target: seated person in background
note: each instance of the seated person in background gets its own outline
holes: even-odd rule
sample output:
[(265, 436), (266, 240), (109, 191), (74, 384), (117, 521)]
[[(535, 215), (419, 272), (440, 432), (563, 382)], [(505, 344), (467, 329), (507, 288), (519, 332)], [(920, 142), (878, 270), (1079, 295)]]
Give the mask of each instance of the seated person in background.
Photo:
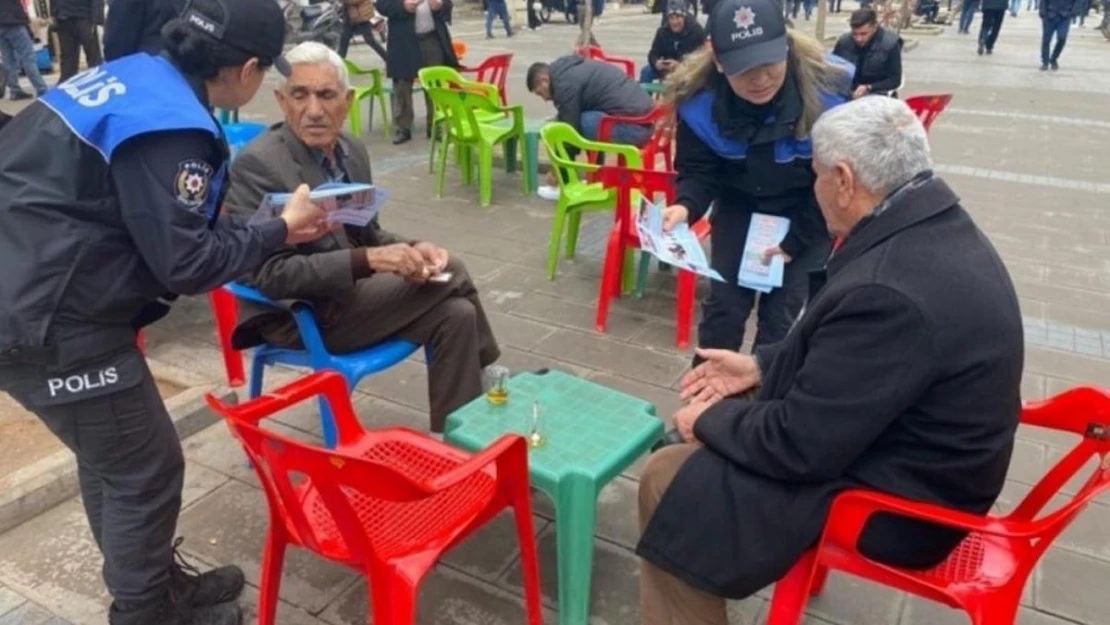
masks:
[[(815, 194), (831, 234), (844, 240), (823, 271), (814, 275), (808, 307), (782, 342), (755, 349), (755, 357), (724, 350), (699, 350), (706, 361), (682, 378), (682, 396), (688, 403), (673, 416), (685, 443), (665, 447), (650, 457), (639, 485), (642, 614), (646, 625), (680, 623), (727, 624), (725, 598), (743, 598), (780, 579), (821, 534), (835, 494), (856, 486), (978, 514), (987, 514), (1004, 484), (1018, 423), (1023, 355), (1022, 320), (1015, 291), (1002, 261), (946, 183), (933, 175), (926, 130), (903, 102), (888, 98), (863, 98), (825, 112), (812, 130)], [(896, 566), (927, 569), (944, 559), (965, 535), (959, 531), (888, 514), (870, 518), (858, 545), (865, 557)], [(759, 386), (754, 400), (740, 395)]]
[(663, 79), (689, 53), (699, 49), (706, 45), (706, 32), (687, 11), (685, 2), (681, 0), (669, 0), (665, 22), (657, 31), (648, 55), (648, 65), (642, 68), (640, 75), (640, 83), (647, 83)]
[[(482, 393), (482, 369), (498, 359), (500, 352), (476, 290), (463, 263), (432, 243), (412, 241), (381, 229), (376, 220), (361, 229), (347, 225), (311, 243), (287, 247), (271, 256), (249, 280), (274, 300), (303, 300), (312, 303), (326, 348), (338, 353), (357, 351), (394, 336), (430, 347), (428, 370), (432, 433), (442, 435), (446, 415)], [(275, 94), (286, 118), (244, 148), (233, 162), (225, 207), (245, 215), (253, 213), (266, 193), (287, 191), (305, 183), (314, 188), (326, 182), (372, 183), (370, 160), (365, 145), (342, 131), (352, 95), (343, 59), (322, 44), (310, 42), (300, 44), (285, 55), (293, 70)], [(264, 342), (290, 348), (301, 344), (292, 316), (242, 302), (243, 319), (232, 338), (237, 350)], [(447, 283), (427, 282), (430, 276), (444, 271), (453, 274)]]
[[(542, 99), (553, 103), (557, 111), (557, 120), (571, 125), (586, 139), (597, 140), (602, 115), (637, 116), (647, 115), (655, 106), (653, 98), (636, 82), (614, 65), (600, 61), (585, 59), (577, 55), (569, 55), (558, 58), (550, 64), (538, 62), (531, 65), (525, 78), (528, 90)], [(613, 127), (609, 142), (641, 147), (651, 138), (652, 129), (650, 125), (618, 124)], [(558, 196), (554, 174), (549, 172), (546, 185), (539, 189), (539, 196), (555, 200)]]
[(856, 69), (852, 85), (853, 90), (852, 97), (857, 98), (870, 94), (887, 95), (897, 95), (896, 91), (902, 82), (902, 63), (901, 56), (903, 41), (900, 36), (881, 27), (874, 9), (865, 8), (854, 11), (850, 17), (851, 32), (841, 35), (832, 53), (854, 64)]

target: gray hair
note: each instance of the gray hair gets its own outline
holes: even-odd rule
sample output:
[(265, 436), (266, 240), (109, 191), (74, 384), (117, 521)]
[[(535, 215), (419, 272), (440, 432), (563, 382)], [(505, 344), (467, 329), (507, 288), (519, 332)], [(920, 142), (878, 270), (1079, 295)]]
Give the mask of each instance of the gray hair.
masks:
[(283, 56), (290, 65), (307, 64), (326, 64), (332, 66), (336, 71), (340, 86), (345, 89), (350, 89), (350, 80), (348, 71), (343, 59), (333, 50), (321, 43), (312, 41), (300, 43)]
[(818, 119), (811, 133), (815, 161), (826, 169), (840, 162), (845, 163), (853, 172), (865, 189), (880, 194), (886, 194), (933, 166), (926, 131), (917, 117), (904, 102), (897, 99), (875, 95), (862, 98), (833, 108)]

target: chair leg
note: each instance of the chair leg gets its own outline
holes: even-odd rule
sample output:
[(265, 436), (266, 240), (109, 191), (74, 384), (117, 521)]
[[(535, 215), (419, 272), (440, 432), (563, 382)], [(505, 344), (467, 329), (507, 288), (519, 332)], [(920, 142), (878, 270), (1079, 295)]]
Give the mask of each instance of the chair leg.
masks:
[(652, 258), (651, 254), (645, 251), (641, 251), (634, 294), (637, 299), (642, 299), (646, 289), (646, 284), (650, 270), (650, 263)]
[(334, 449), (337, 443), (337, 438), (335, 421), (333, 413), (330, 406), (325, 397), (321, 396), (318, 400), (321, 420), (322, 432), (325, 447), (328, 449)]
[(283, 522), (279, 519), (271, 519), (270, 525), (265, 538), (261, 569), (260, 592), (258, 606), (258, 625), (274, 625), (275, 623), (282, 572), (286, 546), (284, 535), (281, 529), (275, 529), (275, 522)]
[(611, 228), (603, 261), (603, 265), (596, 308), (595, 329), (599, 332), (604, 333), (606, 329), (610, 300), (613, 296), (613, 290), (619, 288), (621, 269), (623, 258), (621, 247), (619, 223)]
[(810, 592), (810, 596), (814, 597), (820, 595), (823, 591), (825, 585), (829, 574), (829, 568), (822, 566), (818, 566), (815, 572), (813, 581)]
[(263, 379), (266, 363), (256, 350), (252, 358), (250, 379), (249, 384), (249, 399), (260, 397), (263, 385)]
[(676, 291), (676, 346), (680, 349), (684, 349), (689, 346), (697, 278), (693, 271), (679, 270), (677, 278)]
[(577, 241), (582, 214), (582, 211), (575, 211), (569, 215), (569, 219), (567, 227), (567, 235), (565, 251), (565, 257), (569, 259), (574, 258), (576, 251)]
[(429, 150), (429, 173), (435, 173), (435, 164), (437, 151), (437, 147), (442, 148), (443, 141), (437, 136), (437, 128), (439, 127), (439, 123), (434, 123), (431, 136)]
[(447, 164), (447, 154), (452, 142), (449, 132), (445, 137), (440, 147), (440, 151), (438, 169), (436, 176), (436, 198), (442, 198)]
[(384, 93), (380, 91), (376, 95), (379, 102), (380, 113), (382, 118), (382, 123), (385, 134), (388, 137), (391, 131), (390, 112), (387, 106)]
[(617, 293), (618, 297), (633, 291), (635, 280), (635, 251), (631, 246), (623, 245), (623, 254), (622, 271), (620, 289)]
[(362, 136), (360, 101), (354, 100), (351, 104), (349, 111), (349, 121), (351, 130), (351, 134), (357, 138)]
[(563, 226), (568, 217), (568, 208), (561, 197), (557, 204), (555, 213), (553, 217), (552, 231), (549, 243), (546, 267), (547, 276), (550, 281), (555, 279), (559, 248), (561, 240)]
[(513, 507), (521, 558), (521, 567), (524, 579), (525, 602), (527, 623), (531, 625), (543, 625), (543, 620), (539, 574), (539, 562), (535, 539), (535, 532), (532, 520), (530, 501), (531, 494), (528, 480), (522, 479), (515, 485)]
[(372, 599), (371, 611), (373, 623), (381, 625), (413, 625), (415, 620), (417, 588), (410, 585), (394, 571), (385, 570), (375, 572), (372, 581), (368, 575), (369, 595)]
[(480, 205), (486, 207), (490, 205), (492, 197), (493, 155), (492, 153), (493, 147), (483, 142), (478, 144), (478, 167), (479, 195)]
[(766, 619), (766, 625), (796, 625), (800, 622), (808, 599), (816, 568), (816, 554), (815, 550), (808, 550), (794, 565), (786, 575), (776, 583)]

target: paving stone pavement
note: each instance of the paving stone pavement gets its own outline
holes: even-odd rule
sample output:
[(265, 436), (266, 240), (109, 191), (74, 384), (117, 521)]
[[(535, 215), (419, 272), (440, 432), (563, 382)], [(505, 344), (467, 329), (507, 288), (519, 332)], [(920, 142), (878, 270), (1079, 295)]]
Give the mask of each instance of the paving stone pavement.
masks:
[[(1109, 158), (1110, 44), (1092, 29), (1073, 29), (1058, 72), (1038, 72), (1039, 21), (1025, 11), (1017, 19), (1007, 17), (994, 56), (976, 57), (974, 38), (948, 31), (938, 36), (921, 36), (919, 45), (905, 56), (907, 94), (951, 91), (957, 98), (930, 133), (938, 171), (948, 179), (1000, 251), (1017, 284), (1026, 325), (1028, 347), (1023, 395), (1032, 400), (1084, 381), (1110, 387), (1110, 184), (1106, 164)], [(560, 261), (557, 281), (545, 280), (542, 270), (552, 205), (539, 199), (521, 197), (516, 177), (496, 175), (493, 206), (480, 208), (475, 189), (463, 187), (452, 172), (444, 199), (434, 200), (423, 139), (396, 149), (375, 129), (364, 136), (373, 154), (377, 181), (394, 193), (382, 220), (387, 228), (440, 243), (465, 261), (481, 290), (505, 353), (503, 363), (515, 370), (555, 366), (653, 401), (664, 419), (678, 406), (673, 388), (690, 355), (673, 349), (673, 276), (655, 273), (646, 298), (616, 301), (605, 336), (592, 329), (604, 218), (584, 224), (580, 258)], [(77, 501), (70, 501), (0, 537), (0, 625), (102, 624), (108, 599), (99, 580), (100, 562)], [(185, 441), (188, 468), (184, 509), (179, 526), (187, 552), (206, 565), (234, 563), (244, 567), (250, 583), (244, 601), (253, 615), (266, 508), (255, 478), (221, 423)], [(423, 586), (418, 619), (420, 623), (488, 625), (523, 622), (517, 550), (509, 518), (500, 518), (449, 555)], [(1092, 505), (1049, 551), (1024, 592), (1020, 625), (1110, 624), (1110, 496)], [(638, 622), (635, 505), (638, 463), (601, 493), (592, 624), (627, 625)], [(286, 560), (279, 624), (344, 625), (366, 622), (366, 589), (356, 574), (297, 552)], [(812, 625), (943, 625), (967, 621), (959, 613), (835, 573), (822, 597), (811, 602), (806, 622)], [(205, 298), (189, 298), (148, 333), (149, 356), (219, 381), (222, 367)], [(562, 23), (510, 39), (485, 40), (479, 23), (461, 20), (454, 32), (470, 43), (469, 61), (506, 48), (515, 54), (509, 87), (510, 101), (524, 104), (529, 117), (547, 117), (553, 111), (525, 91), (522, 78), (530, 62), (551, 59), (571, 48), (576, 31)], [(364, 381), (353, 394), (358, 413), (366, 425), (404, 424), (425, 429), (427, 404), (423, 364), (417, 358)], [(1049, 432), (1023, 427), (999, 510), (1011, 508), (1073, 441)], [(601, 17), (596, 34), (608, 51), (643, 59), (658, 18), (628, 9)], [(548, 621), (554, 622), (554, 537), (550, 504), (537, 500), (535, 513)], [(276, 428), (295, 437), (318, 442), (321, 429), (311, 404), (280, 415)], [(735, 625), (763, 623), (769, 593), (767, 589), (730, 607)], [(243, 113), (250, 119), (277, 119), (277, 109), (266, 92)], [(267, 373), (267, 385), (292, 379), (297, 372), (281, 369)], [(351, 57), (370, 66), (377, 62), (365, 46), (355, 46)], [(843, 30), (847, 12), (830, 17), (829, 33)]]

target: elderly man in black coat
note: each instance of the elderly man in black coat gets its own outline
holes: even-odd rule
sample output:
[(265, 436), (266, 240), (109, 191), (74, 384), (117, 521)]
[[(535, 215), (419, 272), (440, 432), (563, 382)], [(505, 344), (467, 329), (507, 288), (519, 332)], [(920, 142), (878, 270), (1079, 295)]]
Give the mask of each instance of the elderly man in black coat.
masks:
[[(946, 183), (933, 175), (926, 133), (913, 113), (899, 100), (872, 95), (826, 112), (813, 129), (815, 192), (830, 232), (843, 241), (823, 271), (812, 275), (809, 303), (784, 341), (757, 349), (753, 357), (721, 350), (702, 351), (705, 362), (683, 377), (682, 397), (689, 402), (675, 414), (676, 427), (688, 443), (664, 447), (650, 458), (640, 485), (642, 615), (644, 624), (726, 625), (725, 598), (743, 598), (782, 577), (819, 536), (836, 493), (857, 486), (979, 514), (988, 512), (1003, 486), (1019, 417), (1023, 346), (1022, 324), (1017, 297), (1002, 261)], [(891, 516), (870, 518), (859, 545), (864, 555), (897, 566), (925, 568), (942, 561), (963, 537), (958, 531)], [(759, 386), (754, 398), (740, 395)]]
[[(377, 0), (377, 11), (388, 19), (388, 57), (386, 66), (387, 74), (393, 81), (393, 94), (392, 99), (394, 131), (393, 144), (400, 144), (411, 140), (414, 117), (413, 104), (413, 83), (422, 67), (443, 65), (458, 68), (459, 63), (453, 47), (449, 30), (453, 7), (452, 0)], [(427, 126), (426, 131), (430, 135), (433, 113), (430, 101), (425, 97)]]

